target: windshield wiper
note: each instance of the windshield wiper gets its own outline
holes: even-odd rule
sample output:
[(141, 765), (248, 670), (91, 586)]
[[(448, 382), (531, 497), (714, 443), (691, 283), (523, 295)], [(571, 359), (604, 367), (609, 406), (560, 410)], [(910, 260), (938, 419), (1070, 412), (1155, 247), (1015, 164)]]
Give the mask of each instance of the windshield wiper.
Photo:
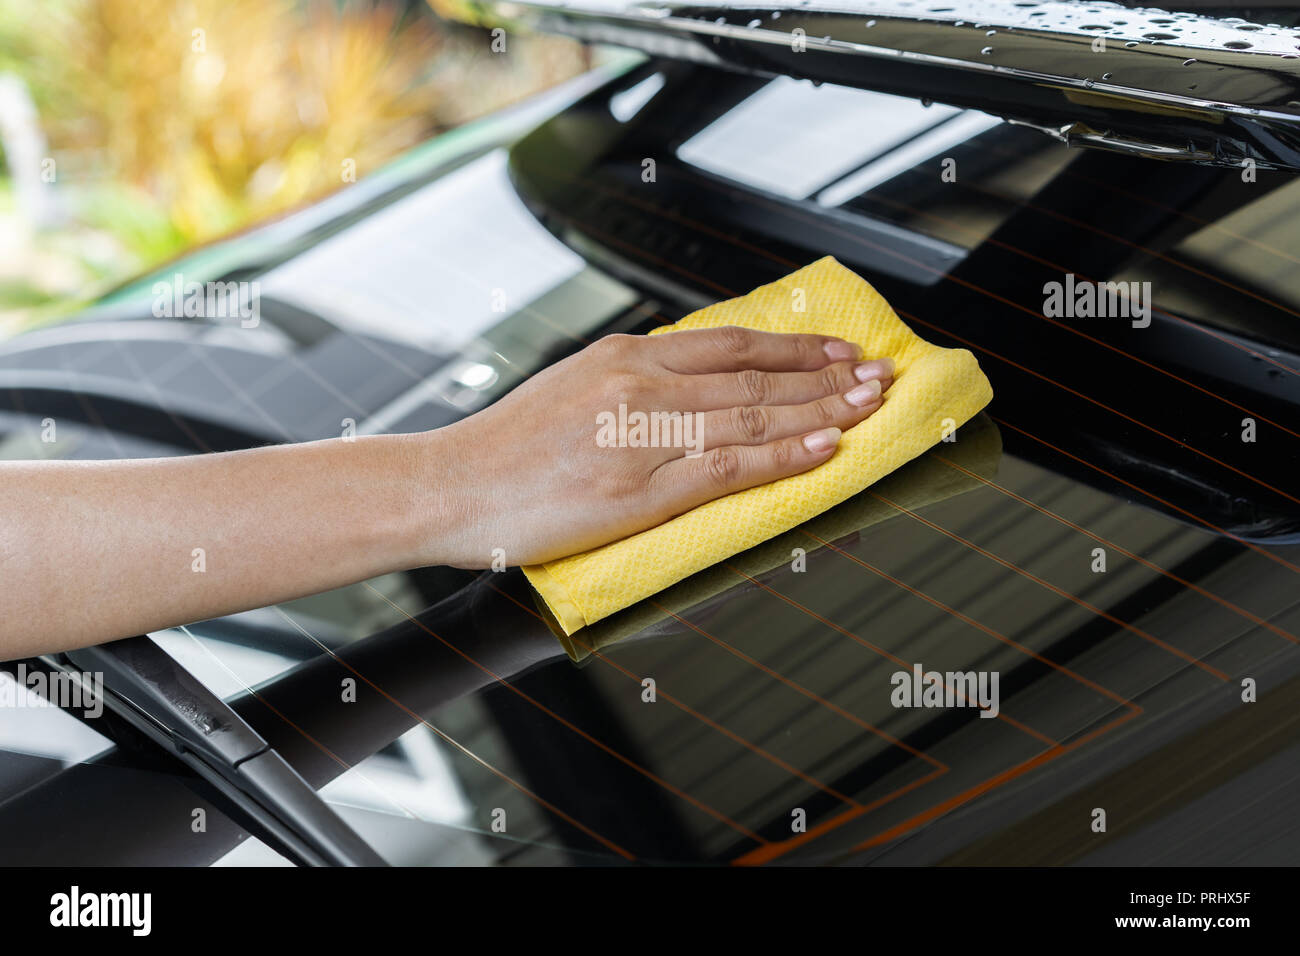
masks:
[(387, 865), (380, 855), (327, 806), (314, 789), (240, 716), (148, 638), (140, 636), (46, 658), (48, 664), (75, 676), (87, 673), (102, 674), (104, 706), (158, 744), (171, 751), (261, 827), (260, 837), (300, 865)]

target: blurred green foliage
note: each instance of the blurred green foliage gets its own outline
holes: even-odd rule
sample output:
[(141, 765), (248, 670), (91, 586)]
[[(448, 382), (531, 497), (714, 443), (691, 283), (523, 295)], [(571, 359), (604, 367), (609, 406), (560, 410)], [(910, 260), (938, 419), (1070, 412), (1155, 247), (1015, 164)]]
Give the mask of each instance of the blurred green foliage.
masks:
[[(0, 74), (20, 77), (33, 104), (48, 151), (59, 219), (54, 225), (28, 223), (15, 200), (15, 176), (38, 174), (0, 164), (0, 333), (56, 317), (92, 293), (196, 245), (342, 188), (416, 142), (578, 73), (587, 63), (579, 46), (552, 38), (512, 38), (507, 55), (491, 55), (485, 30), (439, 19), (422, 3), (375, 0), (0, 0)], [(461, 21), (483, 22), (469, 3), (469, 14), (446, 10)]]

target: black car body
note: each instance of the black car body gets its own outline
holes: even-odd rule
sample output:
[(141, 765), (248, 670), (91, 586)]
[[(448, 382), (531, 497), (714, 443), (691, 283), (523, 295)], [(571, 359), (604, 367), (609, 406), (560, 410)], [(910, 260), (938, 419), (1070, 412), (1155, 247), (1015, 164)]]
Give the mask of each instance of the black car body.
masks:
[[(565, 651), (519, 574), (425, 568), (296, 602), (62, 656), (5, 664), (11, 673), (103, 673), (104, 716), (31, 706), (0, 715), (0, 861), (8, 863), (486, 863), (1283, 864), (1300, 860), (1300, 413), (1300, 201), (1288, 100), (1298, 72), (1277, 37), (1300, 43), (1294, 26), (1237, 32), (1271, 38), (1254, 54), (1218, 44), (1201, 55), (1240, 109), (1169, 102), (1143, 110), (1086, 76), (1049, 96), (1041, 43), (1015, 52), (1040, 61), (964, 81), (947, 64), (917, 61), (940, 27), (984, 37), (997, 27), (913, 9), (872, 16), (911, 65), (858, 72), (833, 37), (798, 68), (742, 32), (770, 28), (773, 7), (638, 8), (608, 3), (614, 14), (542, 7), (543, 22), (652, 53), (433, 143), (313, 208), (201, 250), (118, 291), (76, 322), (24, 335), (0, 346), (0, 444), (8, 457), (174, 455), (368, 432), (435, 428), (474, 412), (531, 374), (605, 333), (645, 331), (830, 254), (871, 281), (920, 335), (974, 352), (994, 386), (994, 403), (957, 437), (827, 516), (576, 635)], [(999, 673), (1002, 703), (996, 720), (969, 708), (899, 709), (889, 703), (892, 677), (915, 668)], [(259, 283), (260, 319), (157, 317), (154, 306), (172, 279)], [(1146, 316), (1051, 314), (1051, 288), (1127, 282), (1150, 291)], [(662, 20), (727, 26), (706, 33)]]

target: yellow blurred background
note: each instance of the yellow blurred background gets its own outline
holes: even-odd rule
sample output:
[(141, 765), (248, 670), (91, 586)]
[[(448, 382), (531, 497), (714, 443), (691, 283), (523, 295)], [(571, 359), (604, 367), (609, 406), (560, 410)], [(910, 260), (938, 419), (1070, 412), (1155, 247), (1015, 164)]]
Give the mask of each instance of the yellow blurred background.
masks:
[(0, 0), (0, 336), (66, 315), (90, 296), (183, 250), (337, 190), (422, 140), (576, 75), (590, 65), (584, 48), (563, 39), (511, 34), (506, 53), (493, 53), (488, 23), (470, 0), (370, 0)]

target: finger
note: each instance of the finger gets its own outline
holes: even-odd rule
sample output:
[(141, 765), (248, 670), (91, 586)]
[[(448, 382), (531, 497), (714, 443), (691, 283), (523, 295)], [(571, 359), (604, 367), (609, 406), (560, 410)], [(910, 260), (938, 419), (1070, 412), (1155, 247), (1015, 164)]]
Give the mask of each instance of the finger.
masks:
[(684, 374), (693, 374), (753, 369), (772, 371), (816, 370), (836, 361), (854, 360), (861, 356), (860, 348), (853, 344), (832, 336), (762, 332), (735, 326), (680, 331), (650, 337), (656, 344), (656, 354), (665, 368)]
[(880, 381), (883, 392), (891, 385), (894, 368), (892, 360), (885, 358), (861, 362), (838, 362), (815, 371), (787, 372), (771, 372), (748, 369), (735, 372), (709, 373), (687, 377), (674, 384), (675, 400), (685, 406), (700, 411), (755, 405), (794, 405), (812, 401), (830, 395), (845, 393), (857, 385), (872, 380)]
[(677, 458), (659, 467), (652, 475), (652, 484), (659, 494), (666, 496), (668, 506), (676, 510), (685, 510), (726, 495), (806, 471), (832, 458), (841, 435), (839, 428), (828, 428), (802, 436), (784, 438), (761, 445), (735, 445), (721, 446), (694, 457)]
[(803, 435), (820, 429), (833, 427), (845, 431), (864, 420), (882, 405), (880, 381), (872, 380), (865, 383), (856, 383), (847, 393), (834, 395), (798, 405), (772, 406), (740, 406), (729, 409), (706, 412), (697, 416), (695, 453), (727, 445), (760, 445), (784, 438)]

